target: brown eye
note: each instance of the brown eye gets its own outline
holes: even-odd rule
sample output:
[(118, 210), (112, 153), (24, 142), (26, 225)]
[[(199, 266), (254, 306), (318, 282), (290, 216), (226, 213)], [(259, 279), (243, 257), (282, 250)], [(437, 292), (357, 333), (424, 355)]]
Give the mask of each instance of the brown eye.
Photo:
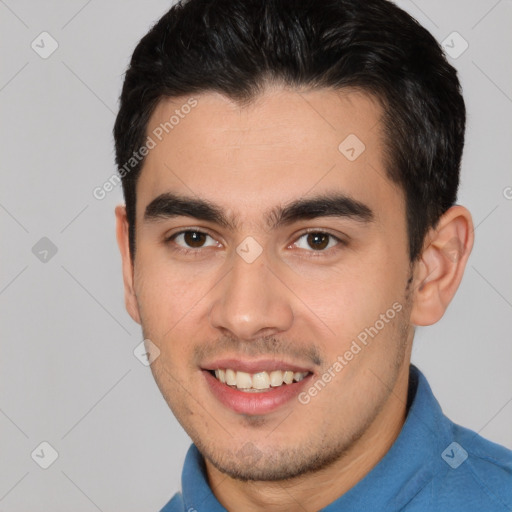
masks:
[(182, 249), (198, 249), (206, 247), (213, 246), (217, 245), (217, 243), (211, 236), (204, 232), (192, 230), (186, 230), (174, 234), (167, 239), (168, 242), (173, 242), (177, 245)]
[(326, 248), (329, 242), (329, 235), (322, 233), (309, 233), (307, 237), (307, 242), (312, 249), (317, 250), (321, 250)]
[(207, 235), (205, 233), (192, 231), (186, 231), (183, 238), (185, 243), (190, 247), (197, 248), (201, 247), (204, 243)]
[(309, 232), (300, 236), (294, 244), (295, 246), (310, 252), (326, 252), (325, 250), (342, 243), (342, 240), (329, 233), (323, 232)]

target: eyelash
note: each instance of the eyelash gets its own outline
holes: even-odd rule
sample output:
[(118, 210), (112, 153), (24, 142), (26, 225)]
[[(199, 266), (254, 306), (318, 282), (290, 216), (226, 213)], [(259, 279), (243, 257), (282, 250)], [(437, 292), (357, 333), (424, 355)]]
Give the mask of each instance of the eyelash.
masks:
[[(302, 250), (309, 253), (311, 258), (324, 257), (330, 254), (332, 250), (339, 250), (343, 247), (345, 247), (349, 244), (344, 240), (336, 236), (329, 232), (312, 228), (301, 233), (291, 245), (295, 244), (303, 237), (309, 234), (321, 234), (326, 235), (335, 240), (338, 244), (325, 250)], [(173, 245), (172, 250), (185, 255), (189, 255), (198, 256), (203, 248), (189, 249), (191, 248), (185, 248), (174, 243), (174, 239), (183, 234), (190, 233), (197, 233), (206, 235), (215, 240), (213, 236), (206, 232), (198, 229), (187, 229), (172, 234), (164, 239), (164, 243), (167, 245)]]
[(194, 249), (190, 248), (188, 249), (178, 245), (174, 243), (174, 239), (180, 235), (188, 233), (197, 233), (206, 235), (213, 239), (215, 239), (210, 234), (204, 231), (197, 229), (187, 229), (174, 233), (168, 237), (164, 238), (164, 244), (171, 246), (172, 250), (179, 253), (186, 255), (199, 256), (202, 248), (198, 248)]

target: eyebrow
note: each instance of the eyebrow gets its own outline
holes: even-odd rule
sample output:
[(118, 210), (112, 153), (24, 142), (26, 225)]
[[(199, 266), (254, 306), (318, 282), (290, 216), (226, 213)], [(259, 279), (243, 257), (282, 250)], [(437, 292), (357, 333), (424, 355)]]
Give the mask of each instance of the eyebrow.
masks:
[[(283, 206), (274, 207), (264, 214), (264, 218), (268, 226), (272, 229), (288, 225), (301, 220), (308, 220), (321, 217), (334, 217), (347, 218), (365, 224), (373, 222), (375, 218), (374, 213), (367, 205), (342, 193), (330, 193), (307, 198), (302, 198), (291, 202)], [(232, 230), (237, 230), (239, 222), (233, 217), (228, 217), (223, 209), (207, 200), (170, 193), (163, 193), (152, 200), (145, 210), (144, 217), (144, 222), (148, 222), (181, 216), (191, 217), (204, 221), (208, 221)]]

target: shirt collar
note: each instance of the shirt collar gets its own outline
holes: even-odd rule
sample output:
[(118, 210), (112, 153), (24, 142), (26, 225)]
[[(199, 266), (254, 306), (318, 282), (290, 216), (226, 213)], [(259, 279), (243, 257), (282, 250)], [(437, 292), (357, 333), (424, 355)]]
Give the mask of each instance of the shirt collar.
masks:
[[(410, 369), (407, 405), (408, 409), (406, 420), (399, 435), (388, 452), (367, 475), (345, 494), (322, 510), (325, 512), (393, 509), (400, 510), (425, 486), (441, 471), (446, 471), (447, 466), (441, 458), (441, 453), (450, 443), (450, 423), (443, 413), (425, 377), (417, 367), (411, 364)], [(209, 487), (203, 457), (193, 443), (187, 454), (182, 474), (182, 493), (185, 509), (207, 510), (211, 512), (225, 512), (225, 508), (219, 503)]]

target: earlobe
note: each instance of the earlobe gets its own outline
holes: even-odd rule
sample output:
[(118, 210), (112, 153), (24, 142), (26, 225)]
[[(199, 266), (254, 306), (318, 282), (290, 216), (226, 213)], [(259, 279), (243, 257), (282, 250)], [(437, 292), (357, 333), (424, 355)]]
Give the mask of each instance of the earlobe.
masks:
[(134, 321), (140, 324), (140, 316), (134, 288), (134, 269), (129, 249), (129, 237), (128, 222), (126, 214), (126, 209), (124, 205), (119, 205), (115, 208), (116, 222), (116, 237), (122, 260), (122, 269), (124, 286), (125, 300), (125, 306), (128, 312)]
[(425, 240), (424, 248), (420, 258), (415, 267), (415, 274), (413, 294), (413, 308), (411, 312), (411, 322), (416, 325), (432, 325), (441, 319), (459, 287), (474, 241), (474, 230), (470, 212), (462, 206), (453, 206), (442, 216), (436, 228), (430, 230)]

